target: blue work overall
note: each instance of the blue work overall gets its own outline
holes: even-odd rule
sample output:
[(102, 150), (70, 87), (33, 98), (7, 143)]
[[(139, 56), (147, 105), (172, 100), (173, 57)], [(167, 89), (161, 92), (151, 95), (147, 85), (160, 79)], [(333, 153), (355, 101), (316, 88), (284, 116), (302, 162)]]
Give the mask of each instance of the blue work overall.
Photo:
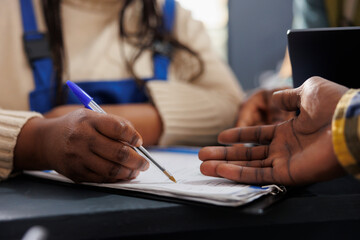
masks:
[[(50, 54), (47, 40), (44, 34), (38, 31), (33, 7), (32, 0), (19, 0), (21, 5), (21, 13), (23, 26), (24, 38), (23, 36), (25, 50), (33, 72), (35, 88), (29, 95), (30, 109), (41, 113), (49, 112), (55, 105), (55, 95), (53, 63)], [(77, 82), (78, 85), (94, 98), (94, 101), (100, 104), (115, 104), (138, 103), (149, 101), (144, 88), (139, 86), (133, 79), (122, 79), (113, 81), (85, 81)], [(156, 51), (156, 45), (153, 57), (154, 71), (154, 77), (142, 80), (146, 82), (153, 80), (167, 80), (168, 70), (170, 62), (170, 46), (160, 46), (164, 43), (159, 43), (158, 48), (166, 51)], [(164, 31), (170, 32), (172, 31), (175, 15), (175, 4), (174, 0), (166, 0), (163, 9)], [(80, 104), (79, 100), (71, 93), (67, 94), (66, 104)]]

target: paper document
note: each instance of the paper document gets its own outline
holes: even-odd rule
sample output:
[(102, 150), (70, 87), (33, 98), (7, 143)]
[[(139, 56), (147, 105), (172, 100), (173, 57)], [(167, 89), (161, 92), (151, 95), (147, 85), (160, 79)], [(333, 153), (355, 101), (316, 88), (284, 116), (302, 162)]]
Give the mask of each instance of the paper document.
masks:
[[(197, 154), (174, 152), (158, 151), (155, 149), (149, 151), (154, 158), (163, 166), (172, 173), (178, 183), (171, 182), (158, 168), (151, 164), (148, 170), (140, 173), (136, 179), (128, 181), (122, 181), (117, 183), (105, 184), (84, 183), (84, 184), (110, 188), (121, 189), (177, 198), (182, 199), (195, 201), (224, 206), (239, 206), (252, 201), (264, 195), (273, 193), (282, 189), (275, 185), (271, 185), (263, 188), (254, 186), (239, 184), (229, 180), (221, 178), (210, 177), (202, 175), (200, 171), (200, 166), (201, 162), (198, 158)], [(48, 172), (36, 171), (26, 171), (29, 174), (60, 181), (71, 182), (71, 180), (53, 171)]]

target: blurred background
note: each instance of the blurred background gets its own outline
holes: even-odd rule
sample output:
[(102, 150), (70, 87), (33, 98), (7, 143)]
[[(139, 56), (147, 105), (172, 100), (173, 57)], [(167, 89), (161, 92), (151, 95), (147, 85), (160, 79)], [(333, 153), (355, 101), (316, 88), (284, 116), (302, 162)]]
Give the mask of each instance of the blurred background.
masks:
[(192, 11), (194, 18), (203, 21), (208, 31), (215, 49), (223, 60), (228, 62), (244, 89), (249, 90), (258, 87), (271, 87), (271, 80), (276, 77), (276, 73), (279, 68), (285, 53), (287, 42), (286, 31), (291, 28), (292, 18), (292, 1), (285, 0), (197, 0), (177, 0), (183, 7)]

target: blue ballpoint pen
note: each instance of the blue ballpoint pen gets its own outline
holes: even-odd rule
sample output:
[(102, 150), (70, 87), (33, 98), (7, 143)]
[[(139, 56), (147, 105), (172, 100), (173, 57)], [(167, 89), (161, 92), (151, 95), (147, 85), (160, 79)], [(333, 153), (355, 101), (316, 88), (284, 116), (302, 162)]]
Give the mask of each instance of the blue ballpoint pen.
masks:
[[(77, 85), (71, 81), (67, 81), (68, 86), (83, 105), (87, 108), (100, 113), (106, 114), (106, 113), (95, 101), (94, 102), (92, 97), (91, 97), (83, 90)], [(172, 181), (176, 183), (176, 181), (174, 177), (164, 168), (158, 163), (157, 163), (147, 150), (142, 146), (138, 147), (132, 147), (139, 151), (149, 160), (157, 167)]]

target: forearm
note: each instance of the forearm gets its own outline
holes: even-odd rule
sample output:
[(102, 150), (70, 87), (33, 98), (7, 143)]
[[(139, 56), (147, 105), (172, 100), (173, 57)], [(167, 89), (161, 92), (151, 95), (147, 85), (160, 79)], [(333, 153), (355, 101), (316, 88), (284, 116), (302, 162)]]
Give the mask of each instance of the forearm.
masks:
[[(142, 104), (128, 104), (100, 105), (107, 113), (112, 114), (123, 117), (132, 123), (136, 130), (140, 133), (143, 138), (144, 144), (146, 146), (152, 145), (156, 145), (158, 142), (162, 133), (162, 122), (159, 114), (157, 110), (153, 105), (146, 103)], [(52, 118), (61, 116), (80, 108), (84, 107), (80, 105), (65, 105), (56, 108), (50, 112), (44, 115), (47, 118)]]
[(124, 105), (102, 105), (103, 109), (108, 113), (120, 116), (126, 119), (132, 123), (135, 128), (140, 134), (142, 136), (144, 143), (142, 144), (146, 146), (159, 144), (158, 142), (162, 133), (163, 128), (161, 118), (157, 110), (153, 105), (149, 104), (128, 104)]

